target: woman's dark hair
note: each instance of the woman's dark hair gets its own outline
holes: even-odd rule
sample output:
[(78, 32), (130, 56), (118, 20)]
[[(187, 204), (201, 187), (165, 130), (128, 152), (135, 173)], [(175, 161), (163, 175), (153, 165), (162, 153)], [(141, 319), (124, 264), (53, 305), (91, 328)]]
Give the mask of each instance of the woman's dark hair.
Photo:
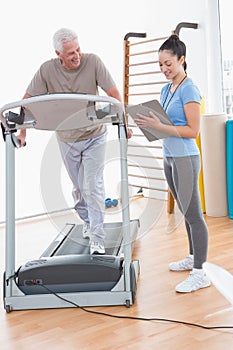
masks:
[[(173, 55), (177, 56), (178, 60), (183, 56), (186, 58), (186, 47), (184, 43), (179, 39), (178, 35), (174, 34), (172, 34), (161, 46), (158, 51), (169, 50)], [(184, 70), (186, 73), (187, 65), (185, 59), (183, 64)]]

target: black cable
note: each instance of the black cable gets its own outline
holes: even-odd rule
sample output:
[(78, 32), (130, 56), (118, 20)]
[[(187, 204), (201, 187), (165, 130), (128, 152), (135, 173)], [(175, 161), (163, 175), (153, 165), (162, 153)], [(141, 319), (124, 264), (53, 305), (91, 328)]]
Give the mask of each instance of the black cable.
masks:
[(196, 327), (208, 330), (221, 329), (233, 329), (233, 326), (205, 326), (200, 324), (183, 321), (175, 320), (174, 319), (158, 318), (154, 317), (150, 318), (140, 317), (116, 315), (92, 310), (88, 310), (87, 308), (80, 306), (77, 304), (65, 298), (54, 292), (44, 285), (39, 285), (45, 288), (49, 293), (66, 302), (88, 313), (105, 316), (120, 319), (127, 319), (139, 321), (152, 321), (165, 322), (181, 324), (188, 326)]
[[(55, 296), (61, 300), (66, 302), (88, 313), (105, 316), (108, 317), (120, 319), (126, 319), (138, 321), (143, 321), (152, 322), (150, 321), (164, 322), (180, 324), (204, 329), (208, 330), (223, 329), (233, 329), (233, 326), (207, 326), (195, 323), (164, 318), (150, 317), (152, 318), (140, 317), (130, 316), (120, 315), (116, 315), (98, 311), (90, 310), (77, 304), (76, 303), (61, 296), (46, 286), (40, 283), (40, 287), (42, 287), (48, 291), (50, 295), (51, 294)], [(18, 287), (19, 288), (17, 281), (18, 271), (14, 275), (10, 276), (7, 280), (9, 283), (9, 279), (14, 279), (15, 283)]]

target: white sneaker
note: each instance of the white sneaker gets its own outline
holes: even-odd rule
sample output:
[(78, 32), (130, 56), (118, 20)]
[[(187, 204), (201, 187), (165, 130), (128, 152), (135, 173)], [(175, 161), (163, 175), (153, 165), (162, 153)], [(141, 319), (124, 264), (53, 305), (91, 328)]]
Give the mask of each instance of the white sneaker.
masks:
[(93, 241), (91, 241), (90, 244), (90, 252), (91, 256), (93, 254), (98, 254), (103, 255), (105, 254), (105, 250), (104, 246), (97, 242)]
[(199, 289), (208, 287), (212, 284), (211, 283), (209, 279), (203, 271), (199, 272), (196, 272), (192, 271), (186, 280), (185, 280), (176, 286), (176, 292), (185, 293), (187, 293), (195, 291)]
[(90, 228), (89, 224), (88, 224), (84, 222), (82, 232), (83, 238), (86, 239), (90, 238)]
[(169, 266), (169, 270), (174, 271), (185, 271), (192, 270), (193, 268), (194, 261), (193, 256), (187, 256), (185, 259), (175, 262), (170, 263)]

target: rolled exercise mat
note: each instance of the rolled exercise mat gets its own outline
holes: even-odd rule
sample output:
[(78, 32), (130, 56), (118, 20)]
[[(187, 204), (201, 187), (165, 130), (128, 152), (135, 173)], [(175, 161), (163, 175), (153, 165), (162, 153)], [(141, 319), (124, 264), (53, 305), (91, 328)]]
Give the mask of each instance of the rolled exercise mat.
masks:
[(229, 218), (233, 219), (233, 120), (227, 120), (226, 125), (226, 158), (227, 186), (227, 190), (228, 210), (228, 214)]
[(206, 213), (208, 216), (219, 217), (228, 215), (227, 202), (226, 175), (226, 124), (227, 118), (225, 114), (206, 114), (201, 116), (201, 122), (200, 133), (202, 149), (203, 173)]

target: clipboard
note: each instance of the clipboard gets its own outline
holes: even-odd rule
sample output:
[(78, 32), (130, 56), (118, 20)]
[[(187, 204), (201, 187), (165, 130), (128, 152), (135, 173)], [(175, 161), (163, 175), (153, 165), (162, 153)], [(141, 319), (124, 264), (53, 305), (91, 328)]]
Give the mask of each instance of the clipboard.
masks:
[[(169, 117), (163, 108), (158, 100), (152, 100), (136, 105), (127, 106), (126, 111), (133, 119), (138, 119), (139, 117), (137, 114), (139, 113), (144, 115), (150, 117), (149, 111), (150, 112), (151, 111), (159, 118), (162, 123), (169, 125), (173, 125), (173, 124)], [(155, 129), (150, 127), (139, 127), (140, 129), (146, 137), (150, 142), (153, 141), (165, 138), (171, 136), (171, 135), (161, 131)]]

